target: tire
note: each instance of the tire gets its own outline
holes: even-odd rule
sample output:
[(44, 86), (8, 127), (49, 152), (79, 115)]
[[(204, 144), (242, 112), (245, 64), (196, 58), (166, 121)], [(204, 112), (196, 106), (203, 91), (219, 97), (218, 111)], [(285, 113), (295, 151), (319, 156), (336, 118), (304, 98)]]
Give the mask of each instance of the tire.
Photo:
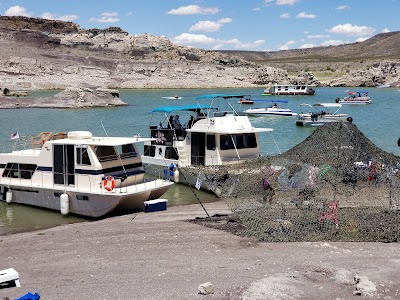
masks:
[(352, 117), (348, 117), (347, 120), (349, 123), (352, 123), (353, 119)]

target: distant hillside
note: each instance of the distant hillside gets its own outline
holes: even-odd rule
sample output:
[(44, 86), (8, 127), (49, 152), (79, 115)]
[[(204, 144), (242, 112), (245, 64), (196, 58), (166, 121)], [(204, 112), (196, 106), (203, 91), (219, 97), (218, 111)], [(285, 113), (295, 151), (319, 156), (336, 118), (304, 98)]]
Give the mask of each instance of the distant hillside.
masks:
[(133, 35), (118, 27), (110, 27), (106, 29), (83, 29), (76, 23), (37, 18), (0, 16), (0, 83), (0, 87), (6, 87), (11, 90), (64, 89), (69, 87), (92, 88), (102, 87), (113, 88), (210, 88), (231, 87), (236, 88), (259, 87), (275, 83), (296, 84), (308, 84), (318, 86), (377, 86), (385, 84), (400, 86), (400, 32), (380, 34), (364, 42), (338, 46), (271, 52), (229, 51), (213, 51), (176, 45), (164, 36), (154, 36), (149, 34)]
[(224, 53), (237, 56), (249, 61), (258, 62), (269, 62), (274, 61), (279, 62), (301, 60), (326, 62), (337, 61), (344, 61), (366, 59), (366, 60), (383, 59), (399, 59), (400, 55), (400, 31), (395, 32), (381, 33), (376, 35), (371, 38), (364, 41), (336, 46), (318, 47), (303, 49), (284, 50), (271, 52), (257, 51), (248, 51), (226, 50), (217, 51)]

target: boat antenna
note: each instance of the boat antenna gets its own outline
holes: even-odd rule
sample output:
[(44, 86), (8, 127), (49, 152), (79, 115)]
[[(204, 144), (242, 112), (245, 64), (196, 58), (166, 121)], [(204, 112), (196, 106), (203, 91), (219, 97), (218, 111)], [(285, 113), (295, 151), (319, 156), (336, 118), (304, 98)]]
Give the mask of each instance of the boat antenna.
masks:
[(108, 138), (108, 135), (102, 121), (101, 120), (101, 125), (105, 133), (107, 138)]

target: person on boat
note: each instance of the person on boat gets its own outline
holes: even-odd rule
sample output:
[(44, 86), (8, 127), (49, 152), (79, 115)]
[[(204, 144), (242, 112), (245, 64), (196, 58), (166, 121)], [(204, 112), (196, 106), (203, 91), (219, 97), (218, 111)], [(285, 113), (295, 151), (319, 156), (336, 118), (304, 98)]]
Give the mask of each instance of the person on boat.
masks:
[(160, 121), (157, 127), (157, 129), (163, 129), (162, 123)]
[(272, 107), (273, 108), (277, 108), (278, 107), (276, 103), (274, 103)]
[(173, 120), (173, 128), (175, 131), (177, 136), (182, 136), (183, 134), (183, 128), (181, 124), (179, 119), (179, 115), (176, 115), (174, 119)]
[(187, 124), (187, 128), (189, 129), (193, 126), (194, 120), (194, 119), (193, 115), (190, 115), (190, 118)]
[(174, 128), (173, 125), (174, 117), (172, 116), (170, 116), (168, 122), (168, 129), (173, 129)]

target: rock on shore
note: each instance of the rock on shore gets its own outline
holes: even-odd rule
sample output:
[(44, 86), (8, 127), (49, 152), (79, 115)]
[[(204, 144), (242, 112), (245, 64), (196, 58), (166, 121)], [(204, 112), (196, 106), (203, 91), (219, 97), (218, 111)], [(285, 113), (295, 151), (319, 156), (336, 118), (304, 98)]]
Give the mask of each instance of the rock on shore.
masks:
[(119, 98), (119, 91), (114, 89), (96, 88), (98, 89), (82, 88), (74, 88), (70, 87), (52, 97), (38, 98), (4, 97), (0, 97), (1, 108), (79, 108), (102, 107), (125, 106), (128, 104), (124, 102)]

